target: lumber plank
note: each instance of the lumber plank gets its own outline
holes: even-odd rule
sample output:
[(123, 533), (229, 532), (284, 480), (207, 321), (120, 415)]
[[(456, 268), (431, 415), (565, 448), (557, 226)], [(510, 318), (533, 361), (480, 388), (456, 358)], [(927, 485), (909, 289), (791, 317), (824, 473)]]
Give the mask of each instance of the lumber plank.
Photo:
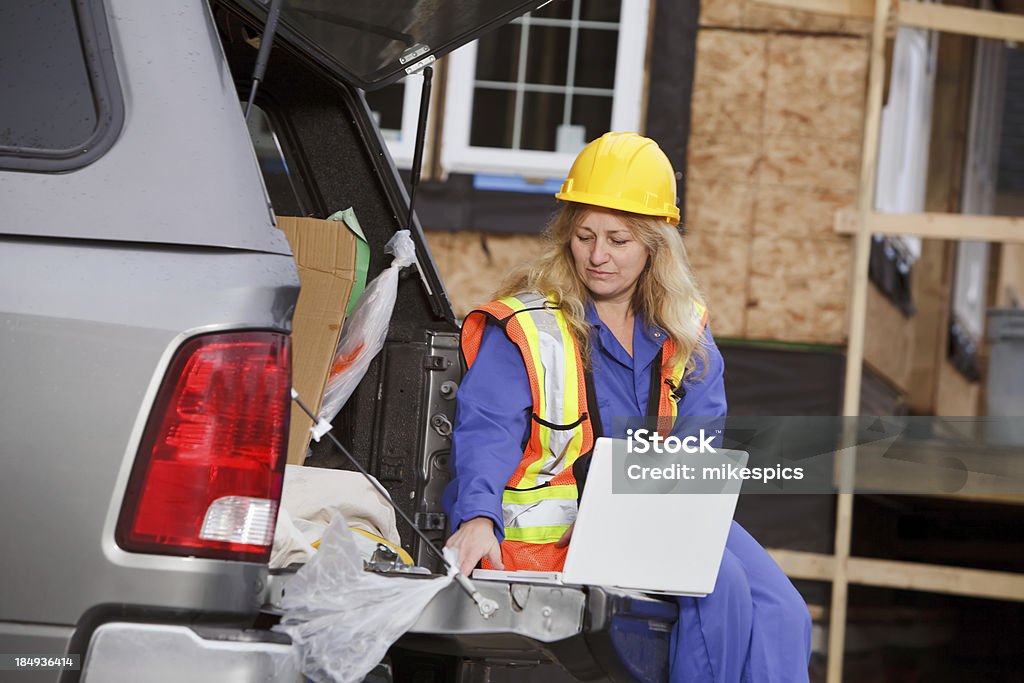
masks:
[(1024, 218), (998, 216), (933, 213), (907, 214), (894, 214), (872, 213), (868, 218), (869, 229), (873, 232), (888, 234), (916, 234), (923, 237), (956, 240), (981, 240), (993, 242), (1024, 242)]
[(783, 9), (807, 11), (822, 14), (834, 15), (853, 18), (870, 19), (874, 17), (874, 2), (870, 0), (752, 0), (756, 3), (775, 7)]
[[(869, 233), (893, 235), (909, 234), (931, 239), (960, 240), (973, 240), (1006, 243), (1024, 243), (1024, 218), (1020, 217), (938, 213), (930, 212), (907, 214), (894, 214), (871, 212), (867, 218), (866, 223)], [(856, 234), (857, 212), (853, 207), (845, 207), (836, 211), (833, 229), (840, 234)]]
[[(903, 26), (914, 27), (977, 37), (1019, 42), (1024, 41), (1024, 16), (1000, 12), (943, 5), (912, 0), (903, 0), (898, 3), (898, 23)], [(753, 2), (778, 8), (868, 20), (874, 16), (874, 3), (869, 0), (753, 0)]]
[(848, 569), (850, 582), (858, 584), (916, 591), (968, 596), (1020, 602), (1024, 601), (1024, 575), (1015, 573), (899, 561), (862, 558), (849, 558)]
[[(846, 364), (843, 415), (854, 416), (859, 414), (863, 360), (868, 278), (868, 265), (871, 235), (865, 220), (873, 209), (881, 118), (882, 100), (886, 67), (886, 32), (890, 10), (889, 0), (875, 0), (874, 19), (870, 49), (869, 74), (864, 130), (862, 141), (862, 162), (858, 190), (859, 223), (854, 245), (852, 288), (849, 310), (850, 322)], [(850, 553), (853, 510), (852, 488), (855, 468), (855, 449), (844, 449), (839, 461), (840, 492), (837, 497), (837, 513), (834, 550), (835, 554), (828, 636), (827, 683), (841, 683), (845, 646), (848, 593), (847, 561)]]
[[(901, 561), (856, 557), (849, 557), (846, 562), (849, 583), (921, 592), (938, 593), (1019, 602), (1024, 602), (1024, 574)], [(826, 582), (835, 570), (836, 557), (826, 554), (771, 548), (767, 551), (790, 578)]]
[(835, 571), (835, 556), (828, 554), (772, 548), (766, 549), (772, 558), (787, 575), (791, 578), (816, 581), (830, 581)]
[(941, 5), (921, 2), (917, 0), (903, 0), (899, 6), (898, 20), (900, 25), (1000, 40), (1017, 41), (1024, 41), (1024, 16), (999, 12)]
[(865, 219), (873, 213), (881, 120), (882, 98), (886, 67), (885, 51), (886, 43), (885, 34), (889, 11), (889, 0), (876, 0), (876, 11), (870, 51), (869, 77), (864, 129), (862, 140), (862, 153), (857, 205), (859, 213), (855, 240), (851, 299), (849, 311), (850, 318), (843, 409), (843, 415), (853, 416), (859, 413), (868, 276), (868, 266), (871, 233)]

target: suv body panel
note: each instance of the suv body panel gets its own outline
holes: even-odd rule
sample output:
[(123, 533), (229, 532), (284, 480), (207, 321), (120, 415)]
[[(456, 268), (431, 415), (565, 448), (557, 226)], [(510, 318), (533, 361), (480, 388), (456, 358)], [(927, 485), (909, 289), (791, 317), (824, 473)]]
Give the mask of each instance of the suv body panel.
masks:
[(12, 238), (0, 238), (0, 291), (11, 293), (0, 314), (4, 343), (0, 373), (15, 391), (2, 393), (4, 475), (0, 480), (0, 498), (9, 517), (3, 528), (3, 546), (14, 551), (0, 557), (0, 569), (11, 589), (0, 592), (0, 618), (10, 633), (14, 622), (74, 625), (85, 612), (101, 604), (139, 604), (184, 611), (205, 611), (253, 615), (258, 609), (267, 567), (262, 564), (128, 553), (115, 545), (114, 531), (128, 477), (155, 394), (172, 355), (185, 339), (203, 333), (233, 329), (287, 330), (299, 285), (290, 256), (229, 251)]
[[(288, 332), (300, 286), (288, 242), (276, 228), (209, 6), (202, 0), (185, 0), (170, 5), (107, 0), (104, 5), (125, 111), (124, 125), (112, 147), (98, 160), (70, 173), (1, 172), (0, 268), (0, 372), (8, 389), (0, 394), (0, 445), (5, 461), (0, 493), (5, 518), (0, 540), (6, 551), (0, 561), (6, 587), (0, 594), (0, 651), (85, 656), (92, 631), (113, 617), (161, 625), (198, 619), (243, 627), (257, 617), (267, 573), (266, 564), (129, 553), (116, 546), (114, 532), (126, 484), (154, 399), (173, 354), (186, 338), (230, 329)], [(78, 672), (36, 671), (25, 680), (74, 680)]]
[(0, 204), (5, 214), (0, 233), (24, 235), (235, 248), (288, 255), (292, 253), (283, 234), (275, 228), (253, 149), (244, 126), (240, 124), (240, 106), (234, 84), (205, 0), (145, 4), (132, 0), (104, 0), (106, 15), (125, 111), (125, 122), (117, 140), (104, 156), (84, 168), (64, 174), (10, 173), (0, 171)]

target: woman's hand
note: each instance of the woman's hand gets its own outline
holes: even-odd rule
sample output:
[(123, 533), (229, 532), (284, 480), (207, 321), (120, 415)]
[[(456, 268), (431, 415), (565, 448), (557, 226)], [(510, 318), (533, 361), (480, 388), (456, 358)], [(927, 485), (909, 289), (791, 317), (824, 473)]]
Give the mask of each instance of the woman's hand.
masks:
[(568, 546), (570, 542), (572, 535), (574, 527), (575, 522), (573, 522), (558, 540), (554, 544), (556, 548), (560, 548)]
[(446, 547), (457, 549), (459, 556), (460, 572), (468, 577), (482, 558), (486, 557), (495, 569), (504, 569), (501, 556), (500, 545), (495, 534), (493, 521), (486, 517), (476, 517), (461, 524), (456, 532), (447, 540)]

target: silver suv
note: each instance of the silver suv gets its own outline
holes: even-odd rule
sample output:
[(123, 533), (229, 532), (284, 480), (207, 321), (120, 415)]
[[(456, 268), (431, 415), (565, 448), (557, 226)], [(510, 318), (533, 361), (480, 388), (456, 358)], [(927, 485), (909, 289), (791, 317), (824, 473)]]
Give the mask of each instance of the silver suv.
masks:
[[(300, 286), (288, 243), (275, 226), (274, 214), (323, 216), (354, 205), (371, 246), (370, 278), (387, 265), (383, 247), (395, 230), (411, 226), (420, 264), (402, 283), (386, 347), (337, 421), (336, 434), (390, 490), (422, 531), (442, 543), (447, 526), (438, 500), (447, 478), (448, 440), (441, 426), (453, 418), (452, 386), (460, 379), (456, 321), (416, 221), (407, 226), (408, 198), (361, 91), (386, 85), (492, 28), (544, 3), (536, 1), (352, 3), (288, 0), (248, 126), (242, 114), (269, 8), (257, 0), (178, 0), (172, 3), (131, 0), (29, 0), (0, 4), (0, 375), (5, 385), (0, 397), (0, 548), (0, 681), (287, 681), (297, 676), (289, 639), (269, 630), (267, 563), (287, 445), (291, 372), (289, 330)], [(555, 667), (564, 676), (654, 679), (663, 674), (674, 609), (656, 601), (602, 590), (485, 587), (503, 606), (503, 617), (486, 625), (458, 615), (474, 605), (455, 589), (444, 591), (392, 653), (386, 677), (461, 680), (503, 666)], [(330, 448), (317, 448), (310, 463), (335, 467), (344, 463)], [(405, 528), (410, 551), (425, 565), (431, 558)], [(77, 668), (61, 660), (78, 654)]]

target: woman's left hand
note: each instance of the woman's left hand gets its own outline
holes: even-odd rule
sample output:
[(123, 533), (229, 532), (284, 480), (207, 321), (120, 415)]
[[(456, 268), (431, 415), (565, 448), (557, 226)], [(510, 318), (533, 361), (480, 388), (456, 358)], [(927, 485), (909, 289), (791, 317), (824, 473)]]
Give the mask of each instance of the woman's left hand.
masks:
[(555, 543), (555, 547), (560, 548), (568, 546), (570, 542), (575, 524), (574, 521)]
[(464, 576), (469, 576), (482, 558), (486, 557), (494, 569), (504, 569), (501, 552), (500, 545), (495, 534), (493, 521), (485, 517), (477, 517), (460, 524), (458, 530), (447, 540), (446, 547), (455, 549), (459, 553), (460, 571)]

